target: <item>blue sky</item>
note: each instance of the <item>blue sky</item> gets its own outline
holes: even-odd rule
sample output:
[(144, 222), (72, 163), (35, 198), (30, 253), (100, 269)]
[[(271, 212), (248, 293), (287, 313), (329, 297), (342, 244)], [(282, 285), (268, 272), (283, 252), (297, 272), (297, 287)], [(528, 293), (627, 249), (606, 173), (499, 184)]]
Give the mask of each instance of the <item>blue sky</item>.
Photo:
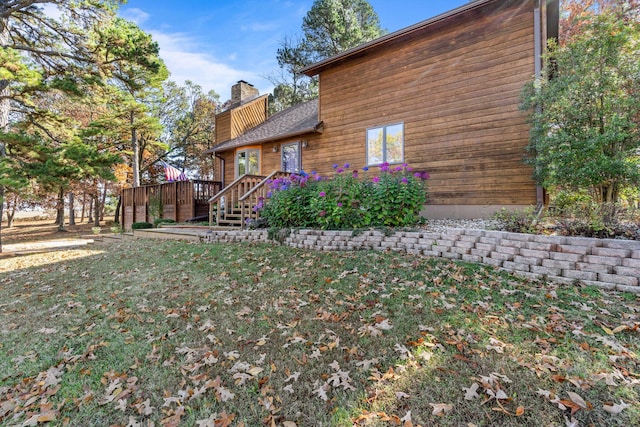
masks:
[[(200, 85), (206, 90), (215, 90), (224, 102), (230, 97), (230, 86), (240, 79), (250, 82), (263, 93), (267, 93), (273, 88), (266, 76), (279, 73), (279, 69), (275, 57), (280, 42), (283, 38), (301, 34), (302, 19), (313, 4), (313, 0), (200, 0), (130, 0), (120, 9), (120, 15), (137, 23), (142, 29), (151, 34), (160, 46), (160, 53), (171, 73), (171, 79), (182, 85), (186, 79)], [(368, 0), (380, 18), (381, 26), (391, 32), (398, 30), (465, 4), (468, 0)]]

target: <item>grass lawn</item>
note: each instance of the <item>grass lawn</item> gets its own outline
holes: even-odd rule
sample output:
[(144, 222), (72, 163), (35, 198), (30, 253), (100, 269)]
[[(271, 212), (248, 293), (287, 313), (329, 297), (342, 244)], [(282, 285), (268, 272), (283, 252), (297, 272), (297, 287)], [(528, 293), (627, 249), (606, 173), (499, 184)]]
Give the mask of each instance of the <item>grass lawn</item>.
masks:
[(121, 241), (108, 245), (0, 259), (0, 425), (143, 426), (496, 426), (640, 426), (640, 298), (630, 294), (618, 294), (580, 286), (565, 287), (539, 281), (528, 281), (484, 266), (381, 252), (320, 253), (262, 244), (192, 244), (169, 241)]

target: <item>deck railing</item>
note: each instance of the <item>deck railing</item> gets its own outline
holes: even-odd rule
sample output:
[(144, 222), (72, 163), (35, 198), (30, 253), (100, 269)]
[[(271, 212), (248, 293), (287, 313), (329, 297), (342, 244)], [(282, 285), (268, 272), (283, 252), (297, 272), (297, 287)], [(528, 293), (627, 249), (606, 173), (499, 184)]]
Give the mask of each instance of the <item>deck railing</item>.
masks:
[(289, 172), (275, 171), (266, 177), (257, 185), (240, 198), (239, 202), (241, 210), (241, 217), (243, 218), (242, 227), (244, 229), (247, 225), (246, 220), (256, 220), (260, 218), (260, 210), (256, 210), (253, 208), (261, 203), (263, 204), (267, 202), (268, 184), (279, 178), (284, 178), (290, 176)]
[(209, 204), (209, 222), (210, 226), (215, 224), (220, 225), (223, 219), (234, 214), (234, 210), (241, 209), (240, 203), (240, 199), (264, 180), (264, 176), (245, 174), (238, 178), (230, 184), (208, 200)]

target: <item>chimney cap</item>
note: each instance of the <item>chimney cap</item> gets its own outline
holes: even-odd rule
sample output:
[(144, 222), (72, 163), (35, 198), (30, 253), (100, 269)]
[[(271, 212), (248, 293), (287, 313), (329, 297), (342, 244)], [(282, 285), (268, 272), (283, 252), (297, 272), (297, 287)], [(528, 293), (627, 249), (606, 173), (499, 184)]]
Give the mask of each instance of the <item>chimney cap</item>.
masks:
[(254, 87), (254, 85), (244, 80), (239, 80), (238, 79), (237, 84), (245, 84), (249, 86)]

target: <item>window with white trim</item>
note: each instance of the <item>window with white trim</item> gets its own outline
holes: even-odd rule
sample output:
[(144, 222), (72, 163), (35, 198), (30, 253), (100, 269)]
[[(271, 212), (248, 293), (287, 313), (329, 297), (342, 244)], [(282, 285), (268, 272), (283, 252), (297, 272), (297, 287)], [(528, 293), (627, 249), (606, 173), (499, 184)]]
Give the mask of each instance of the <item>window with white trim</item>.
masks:
[(386, 162), (391, 164), (396, 163), (403, 163), (404, 159), (404, 123), (398, 123), (377, 127), (367, 129), (366, 134), (366, 150), (367, 166), (373, 166)]
[(258, 175), (260, 174), (260, 149), (244, 149), (236, 152), (236, 177), (239, 177), (245, 174)]

